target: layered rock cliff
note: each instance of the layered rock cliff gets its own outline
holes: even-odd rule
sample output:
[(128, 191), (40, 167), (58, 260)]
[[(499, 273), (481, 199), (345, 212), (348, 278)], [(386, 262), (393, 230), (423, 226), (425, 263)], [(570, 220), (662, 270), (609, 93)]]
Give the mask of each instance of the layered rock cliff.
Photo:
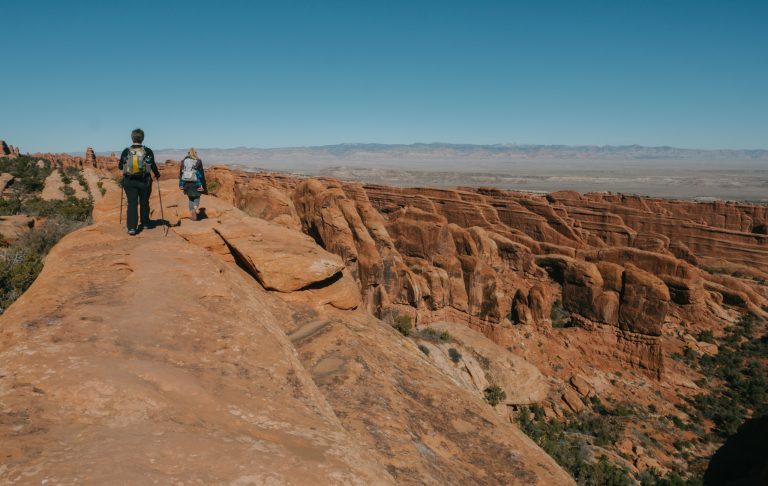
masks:
[[(715, 322), (722, 308), (713, 310), (712, 303), (764, 316), (766, 301), (764, 264), (768, 262), (768, 238), (764, 233), (768, 215), (768, 207), (727, 202), (693, 203), (601, 194), (554, 193), (546, 196), (489, 189), (405, 189), (321, 179), (303, 179), (273, 174), (248, 174), (215, 167), (209, 176), (221, 185), (218, 194), (250, 214), (304, 230), (328, 250), (340, 256), (361, 288), (365, 308), (384, 320), (401, 313), (413, 316), (418, 324), (450, 319), (465, 322), (502, 344), (511, 344), (511, 326), (549, 321), (556, 302), (571, 314), (572, 322), (588, 330), (606, 326), (618, 341), (617, 358), (660, 379), (665, 369), (660, 337), (665, 323), (687, 318)], [(723, 272), (740, 269), (752, 279), (738, 279)]]

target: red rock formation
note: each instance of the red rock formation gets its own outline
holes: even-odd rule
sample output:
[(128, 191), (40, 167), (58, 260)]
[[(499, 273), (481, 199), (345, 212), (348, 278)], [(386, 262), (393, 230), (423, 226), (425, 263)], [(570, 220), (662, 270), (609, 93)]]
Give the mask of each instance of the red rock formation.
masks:
[(423, 323), (446, 318), (463, 321), (502, 343), (505, 325), (547, 321), (553, 301), (561, 297), (565, 309), (573, 314), (573, 322), (588, 328), (606, 325), (613, 329), (620, 348), (629, 352), (625, 360), (659, 377), (663, 369), (660, 341), (661, 328), (673, 308), (687, 315), (705, 315), (713, 292), (727, 305), (760, 313), (768, 301), (749, 281), (730, 287), (698, 266), (717, 257), (735, 266), (749, 262), (768, 265), (768, 237), (762, 233), (768, 213), (766, 206), (731, 203), (692, 203), (636, 197), (558, 192), (545, 196), (483, 188), (436, 189), (428, 188), (408, 189), (261, 173), (251, 174), (215, 167), (209, 174), (222, 185), (219, 194), (247, 212), (294, 228), (298, 224), (327, 250), (340, 255), (361, 289), (365, 308), (381, 318), (405, 312)]
[(85, 158), (84, 165), (87, 166), (97, 167), (97, 161), (96, 156), (92, 147), (87, 147), (86, 153), (85, 154)]

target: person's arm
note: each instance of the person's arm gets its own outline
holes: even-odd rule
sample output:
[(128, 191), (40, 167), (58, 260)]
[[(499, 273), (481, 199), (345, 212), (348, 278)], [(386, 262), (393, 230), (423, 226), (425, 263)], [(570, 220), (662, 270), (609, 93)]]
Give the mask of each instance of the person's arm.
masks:
[(197, 164), (197, 170), (199, 175), (201, 186), (203, 187), (203, 191), (207, 194), (207, 183), (205, 178), (205, 174), (202, 162), (199, 158)]
[(126, 162), (127, 154), (128, 154), (128, 150), (127, 148), (122, 151), (118, 164), (118, 167), (120, 171), (122, 171)]
[(148, 160), (149, 158), (150, 167), (155, 176), (156, 179), (159, 179), (160, 175), (160, 173), (155, 160), (154, 154), (152, 150), (148, 148), (146, 148), (147, 154)]
[(182, 177), (183, 173), (184, 161), (186, 157), (180, 161), (179, 166), (179, 177), (178, 175), (179, 183), (179, 188), (183, 190), (184, 183)]

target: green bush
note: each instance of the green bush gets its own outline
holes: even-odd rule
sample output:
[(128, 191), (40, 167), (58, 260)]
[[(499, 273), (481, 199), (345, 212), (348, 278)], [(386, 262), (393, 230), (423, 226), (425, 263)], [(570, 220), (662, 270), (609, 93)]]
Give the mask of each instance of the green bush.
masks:
[(0, 158), (0, 172), (9, 172), (16, 178), (11, 188), (11, 196), (0, 199), (0, 215), (23, 214), (45, 218), (43, 223), (29, 232), (16, 243), (0, 249), (0, 313), (4, 312), (32, 283), (42, 269), (44, 257), (50, 250), (64, 235), (90, 221), (92, 209), (92, 202), (91, 198), (79, 200), (71, 195), (75, 191), (70, 187), (65, 185), (64, 192), (69, 194), (66, 199), (49, 201), (42, 200), (38, 195), (43, 188), (45, 179), (53, 170), (49, 161), (44, 161), (41, 167), (37, 165), (37, 159), (25, 156), (14, 159)]
[(700, 332), (697, 339), (698, 341), (703, 342), (710, 343), (714, 343), (714, 336), (712, 331), (708, 329)]
[(449, 348), (448, 353), (450, 358), (452, 362), (457, 363), (461, 360), (462, 356), (460, 352), (454, 348)]
[(453, 339), (451, 335), (446, 331), (440, 331), (430, 327), (425, 327), (418, 330), (418, 336), (426, 340), (434, 342), (448, 342)]
[(43, 190), (45, 178), (52, 172), (50, 161), (44, 160), (43, 168), (37, 166), (38, 159), (27, 156), (21, 156), (14, 159), (4, 158), (0, 158), (0, 173), (4, 172), (12, 174), (15, 178), (13, 185), (14, 191), (18, 193), (20, 198), (23, 199), (28, 195), (38, 193)]
[(69, 174), (69, 168), (66, 173), (64, 170), (60, 168), (59, 171), (62, 182), (67, 186), (71, 184), (72, 180), (72, 179)]
[(219, 182), (215, 180), (214, 180), (207, 182), (207, 188), (209, 193), (213, 195), (217, 195), (218, 191), (220, 190), (221, 186)]
[(672, 471), (665, 476), (661, 476), (659, 472), (653, 469), (649, 469), (641, 472), (638, 478), (640, 482), (641, 486), (703, 486), (703, 479), (701, 475), (693, 475), (686, 479), (678, 471)]
[(418, 347), (419, 350), (426, 355), (429, 356), (430, 352), (429, 348), (421, 344), (419, 344)]
[(404, 336), (409, 336), (411, 332), (411, 318), (406, 315), (398, 315), (394, 320), (393, 327)]
[(40, 227), (32, 230), (13, 245), (0, 249), (0, 313), (4, 312), (33, 282), (42, 269), (43, 265), (43, 258), (58, 241), (68, 233), (84, 224), (81, 222), (59, 218), (49, 218)]
[(736, 430), (747, 418), (768, 413), (768, 368), (765, 363), (768, 358), (768, 334), (755, 335), (756, 327), (763, 324), (755, 314), (747, 313), (741, 317), (735, 325), (727, 329), (719, 345), (719, 352), (715, 355), (702, 355), (698, 362), (699, 369), (712, 385), (709, 393), (696, 395), (691, 402), (696, 411), (698, 422), (703, 418), (711, 420), (714, 425), (713, 432), (722, 440), (733, 434)]
[(520, 428), (565, 469), (571, 474), (579, 485), (600, 486), (604, 485), (621, 486), (634, 484), (630, 475), (626, 469), (608, 462), (607, 458), (602, 456), (595, 462), (589, 462), (590, 452), (583, 437), (591, 435), (588, 426), (580, 425), (582, 418), (576, 417), (563, 423), (555, 421), (547, 421), (541, 407), (536, 405), (522, 409), (518, 417)]
[(505, 401), (506, 399), (506, 393), (502, 388), (497, 385), (491, 385), (484, 390), (485, 399), (490, 405), (495, 406)]
[(35, 216), (52, 217), (59, 217), (70, 220), (85, 222), (90, 220), (93, 207), (93, 202), (89, 199), (78, 199), (71, 196), (63, 200), (52, 200), (48, 201), (35, 197), (27, 201), (22, 209), (23, 213)]

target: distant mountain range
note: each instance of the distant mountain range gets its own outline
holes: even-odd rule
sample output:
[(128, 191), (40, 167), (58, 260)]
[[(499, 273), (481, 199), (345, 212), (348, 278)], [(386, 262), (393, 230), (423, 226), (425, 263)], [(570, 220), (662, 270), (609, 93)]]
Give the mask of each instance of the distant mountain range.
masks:
[[(197, 149), (205, 165), (223, 164), (248, 170), (266, 170), (408, 187), (419, 186), (491, 186), (516, 190), (551, 191), (566, 189), (581, 191), (610, 191), (678, 198), (713, 198), (764, 201), (768, 192), (768, 150), (704, 150), (669, 147), (569, 145), (534, 145), (512, 144), (480, 145), (435, 143), (419, 144), (345, 144), (309, 147), (296, 147), (267, 149), (242, 147), (223, 149), (217, 148)], [(157, 161), (179, 160), (186, 155), (187, 149), (155, 149)]]
[[(248, 166), (272, 166), (276, 163), (295, 165), (361, 164), (366, 165), (372, 162), (390, 164), (417, 162), (447, 163), (472, 161), (483, 162), (566, 161), (614, 160), (631, 161), (655, 160), (678, 161), (759, 162), (768, 164), (768, 150), (705, 150), (670, 147), (647, 147), (638, 145), (612, 146), (585, 145), (581, 146), (510, 144), (480, 145), (436, 143), (398, 144), (342, 144), (322, 146), (275, 148), (268, 149), (243, 147), (198, 149), (201, 157), (212, 163), (227, 163)], [(177, 159), (186, 155), (186, 149), (164, 149), (155, 151), (159, 159)]]
[[(360, 143), (347, 143), (335, 145), (276, 148), (198, 148), (199, 155), (207, 164), (220, 163), (247, 168), (261, 168), (275, 170), (315, 171), (331, 167), (368, 168), (406, 168), (419, 170), (496, 171), (539, 169), (603, 169), (608, 163), (612, 168), (627, 167), (662, 170), (667, 167), (677, 169), (693, 168), (704, 169), (768, 169), (768, 150), (708, 150), (679, 148), (666, 146), (650, 147), (635, 145), (614, 146), (505, 144), (482, 145), (438, 143), (394, 144)], [(169, 149), (154, 149), (158, 161), (183, 159), (188, 149), (173, 148)]]

